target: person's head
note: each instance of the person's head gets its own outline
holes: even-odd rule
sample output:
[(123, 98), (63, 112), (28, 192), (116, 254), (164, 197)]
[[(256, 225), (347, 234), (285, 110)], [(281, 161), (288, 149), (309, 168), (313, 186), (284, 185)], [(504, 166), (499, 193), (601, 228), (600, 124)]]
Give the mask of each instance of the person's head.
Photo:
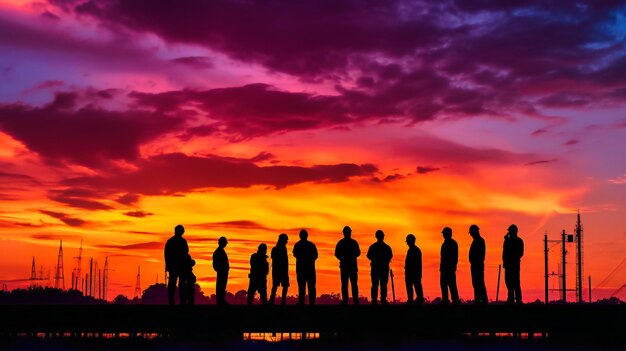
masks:
[(183, 235), (185, 231), (183, 226), (179, 224), (175, 227), (174, 234), (177, 236), (181, 236)]
[(345, 238), (350, 238), (351, 236), (352, 231), (350, 227), (349, 226), (345, 226), (343, 229), (343, 234)]
[(219, 247), (224, 248), (228, 243), (227, 238), (222, 236), (218, 239), (218, 243)]
[(304, 241), (306, 241), (308, 237), (308, 232), (304, 229), (302, 229), (299, 234), (300, 239)]
[(384, 232), (382, 230), (378, 230), (375, 232), (375, 236), (378, 241), (382, 242), (384, 239)]
[(450, 239), (452, 236), (452, 229), (448, 227), (444, 227), (446, 228), (443, 228), (442, 232), (444, 239)]
[(258, 253), (265, 255), (267, 252), (267, 245), (265, 243), (261, 243), (258, 247)]
[(508, 235), (512, 237), (516, 237), (518, 233), (518, 227), (514, 224), (513, 224), (509, 226), (508, 231)]
[(283, 233), (281, 233), (278, 238), (278, 242), (279, 244), (286, 245), (288, 241), (288, 237), (287, 234)]
[(412, 234), (408, 234), (406, 238), (406, 242), (409, 247), (414, 246), (416, 241), (416, 239), (414, 235)]
[(479, 227), (477, 225), (473, 224), (469, 227), (469, 232), (470, 236), (475, 237), (480, 236), (479, 229)]

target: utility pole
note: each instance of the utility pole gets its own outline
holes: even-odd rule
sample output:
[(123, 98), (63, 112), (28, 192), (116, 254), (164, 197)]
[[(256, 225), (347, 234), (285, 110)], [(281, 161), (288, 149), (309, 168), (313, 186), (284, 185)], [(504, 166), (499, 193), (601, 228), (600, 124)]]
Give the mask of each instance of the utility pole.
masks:
[(562, 233), (562, 285), (562, 301), (565, 303), (567, 300), (566, 271), (566, 253), (567, 255), (566, 246), (566, 239), (567, 233), (566, 235), (565, 230), (563, 230)]
[(78, 256), (74, 257), (75, 260), (76, 258), (76, 266), (74, 270), (75, 274), (74, 274), (76, 281), (75, 285), (75, 289), (80, 289), (79, 284), (81, 276), (82, 266), (82, 260), (83, 242), (81, 238), (81, 241)]
[(583, 264), (582, 241), (582, 235), (583, 233), (580, 216), (580, 211), (578, 211), (577, 218), (576, 231), (575, 229), (576, 234), (577, 256), (577, 292), (578, 302), (581, 303), (583, 302)]
[(546, 232), (543, 237), (543, 264), (544, 282), (546, 293), (546, 306), (548, 303), (548, 271), (548, 233)]

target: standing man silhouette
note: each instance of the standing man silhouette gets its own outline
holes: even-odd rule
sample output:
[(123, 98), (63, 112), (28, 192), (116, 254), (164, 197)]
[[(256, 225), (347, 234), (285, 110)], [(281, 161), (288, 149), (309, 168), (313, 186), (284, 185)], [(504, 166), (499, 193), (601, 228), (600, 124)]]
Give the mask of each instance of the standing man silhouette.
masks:
[(442, 294), (442, 304), (449, 304), (448, 291), (449, 290), (454, 304), (459, 304), (459, 297), (456, 282), (456, 271), (458, 260), (458, 245), (456, 241), (452, 239), (452, 229), (446, 226), (442, 231), (444, 241), (441, 247), (440, 256), (440, 283)]
[(317, 247), (312, 242), (308, 241), (308, 232), (304, 229), (300, 231), (299, 236), (301, 240), (294, 245), (293, 254), (296, 259), (296, 271), (299, 294), (299, 299), (298, 304), (302, 306), (305, 302), (305, 292), (308, 285), (309, 304), (314, 306), (316, 298), (316, 279), (315, 262), (318, 257)]
[(280, 304), (283, 305), (287, 302), (287, 291), (289, 288), (289, 259), (287, 255), (287, 242), (289, 241), (289, 237), (284, 232), (278, 236), (278, 240), (272, 250), (272, 292), (270, 295), (270, 305), (273, 305), (276, 298), (276, 291), (280, 285), (283, 287), (283, 292), (280, 300)]
[(390, 262), (392, 258), (392, 250), (384, 241), (384, 234), (382, 230), (377, 230), (375, 234), (377, 241), (368, 248), (367, 257), (371, 262), (371, 277), (372, 283), (371, 292), (372, 304), (377, 305), (378, 288), (380, 284), (380, 302), (384, 305), (388, 304), (386, 299), (387, 295), (387, 285), (389, 277)]
[(288, 266), (288, 257), (286, 245), (288, 241), (288, 236), (284, 233), (279, 235), (276, 246), (271, 250), (272, 266), (272, 288), (269, 303), (273, 305), (275, 302), (275, 298), (278, 286), (282, 286), (281, 306), (286, 304), (286, 302), (288, 289), (290, 285), (289, 283)]
[(507, 304), (514, 304), (512, 303), (522, 304), (522, 298), (520, 282), (520, 273), (521, 259), (524, 253), (524, 244), (522, 239), (518, 237), (518, 230), (517, 225), (513, 224), (508, 227), (508, 232), (504, 239), (503, 252), (503, 266), (505, 270), (505, 282), (508, 292)]
[(417, 304), (423, 304), (424, 300), (422, 284), (422, 251), (415, 245), (416, 239), (413, 234), (408, 234), (406, 238), (406, 242), (408, 249), (405, 261), (405, 281), (407, 293), (407, 304), (413, 304), (413, 294), (415, 289), (416, 299)]
[(484, 239), (481, 237), (478, 225), (472, 224), (469, 229), (469, 233), (473, 240), (469, 252), (469, 258), (471, 269), (472, 284), (474, 289), (474, 304), (487, 304), (488, 302), (486, 287), (484, 279), (484, 264), (486, 252), (486, 247)]
[(228, 277), (229, 269), (229, 260), (224, 248), (227, 246), (228, 242), (226, 237), (220, 237), (218, 241), (218, 248), (214, 251), (212, 259), (213, 261), (213, 269), (217, 272), (216, 287), (216, 301), (218, 305), (226, 305), (228, 304), (225, 299), (226, 293), (226, 289)]
[(352, 229), (347, 225), (343, 229), (344, 238), (339, 241), (336, 246), (335, 253), (336, 258), (340, 261), (340, 276), (341, 282), (342, 302), (343, 306), (348, 304), (348, 281), (350, 281), (352, 288), (353, 305), (359, 305), (358, 294), (358, 271), (357, 258), (360, 256), (361, 252), (357, 241), (351, 238)]
[(267, 261), (267, 245), (263, 243), (258, 246), (258, 251), (251, 255), (250, 263), (249, 284), (247, 299), (247, 304), (251, 305), (254, 299), (254, 295), (258, 291), (263, 305), (267, 304), (267, 276), (269, 272), (269, 265)]
[(176, 225), (174, 232), (174, 236), (167, 240), (164, 250), (164, 254), (166, 269), (169, 273), (168, 284), (168, 299), (169, 305), (175, 305), (175, 300), (176, 284), (178, 279), (179, 291), (179, 301), (182, 303), (186, 301), (186, 293), (187, 295), (186, 282), (183, 276), (187, 269), (187, 258), (189, 251), (187, 241), (182, 237), (185, 231), (183, 225)]

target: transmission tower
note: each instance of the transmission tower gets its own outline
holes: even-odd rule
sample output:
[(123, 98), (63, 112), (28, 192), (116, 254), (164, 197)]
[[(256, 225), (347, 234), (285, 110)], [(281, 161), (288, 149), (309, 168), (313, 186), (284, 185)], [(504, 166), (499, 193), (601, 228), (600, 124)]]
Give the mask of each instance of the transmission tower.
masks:
[(32, 262), (31, 275), (30, 277), (31, 285), (35, 285), (35, 281), (37, 280), (36, 268), (35, 261), (35, 257), (33, 256)]
[(61, 239), (59, 249), (57, 267), (55, 278), (55, 288), (57, 289), (61, 289), (65, 290), (64, 274), (63, 259), (62, 241)]
[(103, 299), (106, 300), (107, 300), (108, 283), (108, 271), (109, 273), (108, 264), (108, 257), (105, 257), (104, 271), (103, 284)]
[(76, 266), (74, 269), (74, 280), (73, 285), (75, 290), (80, 290), (80, 286), (82, 270), (82, 259), (83, 243), (81, 238), (81, 241), (78, 256), (74, 257), (76, 261)]
[(141, 281), (140, 274), (140, 266), (138, 266), (138, 271), (136, 281), (136, 285), (134, 295), (135, 297), (139, 297), (141, 294), (141, 286), (140, 279)]

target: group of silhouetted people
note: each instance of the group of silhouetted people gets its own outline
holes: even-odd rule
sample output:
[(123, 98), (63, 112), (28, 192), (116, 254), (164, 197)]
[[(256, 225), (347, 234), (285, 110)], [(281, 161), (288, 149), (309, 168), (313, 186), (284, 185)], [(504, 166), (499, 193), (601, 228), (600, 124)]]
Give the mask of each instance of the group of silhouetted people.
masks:
[[(281, 304), (285, 305), (288, 289), (290, 285), (288, 267), (289, 260), (287, 248), (288, 236), (282, 232), (271, 252), (272, 285), (269, 300), (267, 294), (267, 277), (270, 271), (267, 253), (267, 245), (263, 243), (258, 246), (257, 252), (251, 255), (247, 303), (251, 305), (257, 292), (262, 304), (275, 304), (277, 289), (282, 286)], [(175, 304), (176, 285), (178, 280), (180, 304), (194, 304), (194, 298), (196, 277), (193, 272), (195, 261), (191, 258), (186, 240), (182, 237), (185, 229), (179, 224), (175, 229), (174, 236), (168, 240), (165, 246), (166, 269), (169, 273), (168, 285), (169, 305)], [(316, 277), (315, 262), (318, 257), (318, 251), (314, 243), (308, 240), (308, 232), (302, 229), (299, 234), (300, 239), (294, 246), (292, 253), (296, 260), (296, 278), (298, 286), (298, 304), (305, 305), (305, 297), (308, 291), (309, 304), (314, 306), (316, 298)], [(349, 298), (348, 284), (351, 285), (353, 304), (358, 305), (358, 268), (357, 259), (361, 253), (358, 243), (352, 237), (352, 229), (346, 225), (343, 229), (343, 237), (336, 245), (335, 256), (339, 260), (342, 304), (348, 304)], [(390, 265), (393, 255), (391, 247), (384, 242), (385, 233), (378, 229), (375, 234), (376, 242), (369, 247), (367, 254), (371, 267), (371, 303), (387, 305), (387, 287), (390, 274)], [(518, 237), (518, 229), (516, 225), (510, 225), (504, 239), (502, 258), (505, 271), (505, 282), (508, 292), (507, 304), (522, 303), (520, 280), (520, 264), (524, 251), (524, 244), (522, 239)], [(441, 246), (440, 257), (440, 282), (442, 304), (459, 304), (459, 296), (456, 281), (456, 272), (458, 261), (458, 244), (452, 237), (452, 229), (446, 226), (442, 231), (444, 241)], [(469, 252), (469, 259), (475, 304), (488, 304), (488, 299), (484, 278), (486, 247), (485, 240), (481, 237), (479, 227), (475, 224), (470, 226), (469, 233), (473, 239)], [(421, 304), (425, 301), (422, 285), (422, 252), (416, 244), (416, 237), (409, 233), (406, 238), (408, 249), (405, 261), (404, 271), (407, 294), (407, 304)], [(226, 305), (226, 288), (230, 266), (225, 248), (228, 242), (225, 236), (218, 239), (218, 247), (213, 254), (213, 267), (216, 272), (216, 301), (218, 305)]]

